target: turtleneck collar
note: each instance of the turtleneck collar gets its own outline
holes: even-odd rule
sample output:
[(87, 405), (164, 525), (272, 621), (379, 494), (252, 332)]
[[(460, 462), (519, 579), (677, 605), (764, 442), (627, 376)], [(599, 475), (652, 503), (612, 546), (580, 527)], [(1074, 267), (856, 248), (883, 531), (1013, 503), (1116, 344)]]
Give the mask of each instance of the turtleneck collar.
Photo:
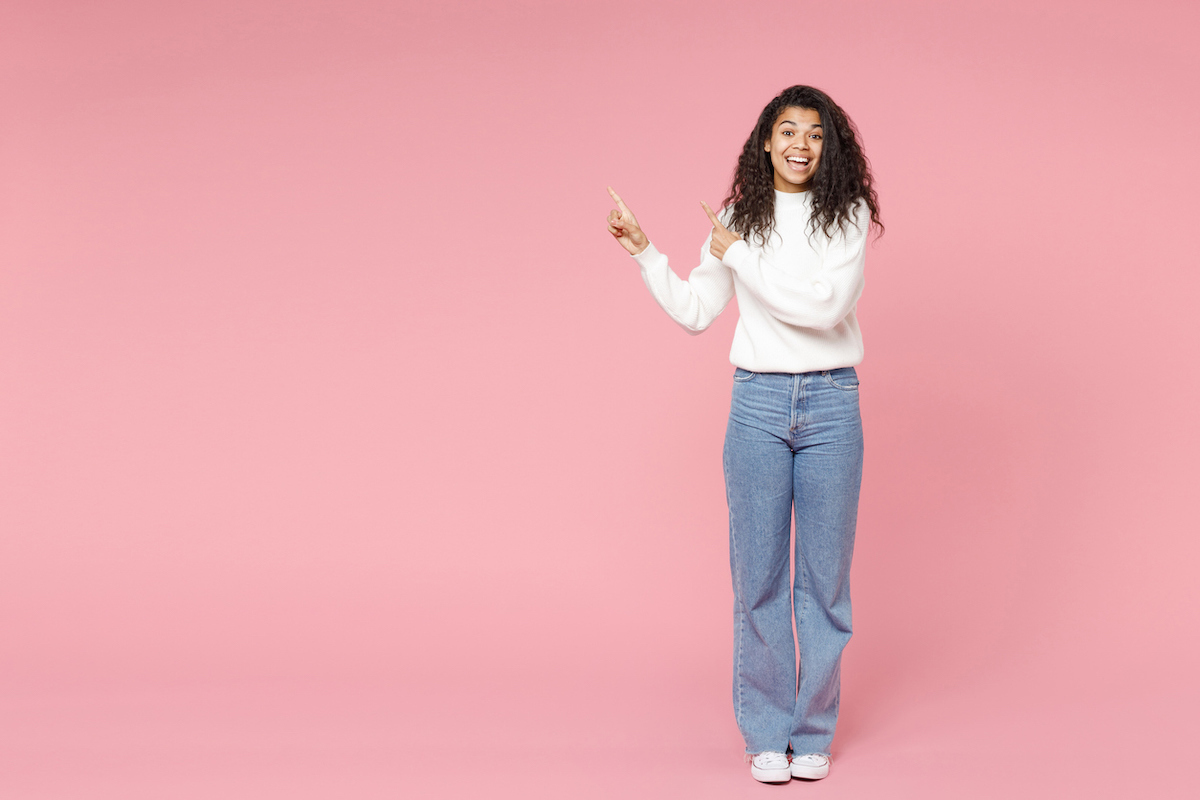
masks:
[(793, 207), (810, 203), (811, 199), (811, 190), (802, 192), (782, 192), (775, 189), (775, 203), (777, 208), (784, 207)]

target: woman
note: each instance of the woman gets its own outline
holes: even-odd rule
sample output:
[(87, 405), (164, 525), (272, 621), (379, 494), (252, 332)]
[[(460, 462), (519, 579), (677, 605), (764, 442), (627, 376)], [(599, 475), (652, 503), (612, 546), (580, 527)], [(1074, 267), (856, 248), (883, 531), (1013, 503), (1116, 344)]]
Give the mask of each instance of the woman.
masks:
[[(619, 196), (608, 189), (618, 208), (608, 215), (608, 231), (636, 259), (647, 287), (665, 312), (692, 334), (701, 333), (736, 295), (740, 314), (729, 358), (736, 368), (724, 453), (735, 613), (733, 701), (754, 778), (767, 783), (826, 777), (839, 704), (841, 654), (851, 635), (849, 579), (862, 468), (863, 442), (856, 371), (864, 350), (854, 308), (862, 292), (866, 238), (871, 225), (882, 231), (870, 170), (851, 120), (825, 93), (811, 87), (793, 85), (766, 105), (744, 147), (721, 218), (701, 203), (714, 228), (702, 251), (702, 260), (685, 282), (675, 275)], [(795, 576), (789, 568), (792, 511), (795, 515)], [(797, 673), (793, 613), (800, 661)]]

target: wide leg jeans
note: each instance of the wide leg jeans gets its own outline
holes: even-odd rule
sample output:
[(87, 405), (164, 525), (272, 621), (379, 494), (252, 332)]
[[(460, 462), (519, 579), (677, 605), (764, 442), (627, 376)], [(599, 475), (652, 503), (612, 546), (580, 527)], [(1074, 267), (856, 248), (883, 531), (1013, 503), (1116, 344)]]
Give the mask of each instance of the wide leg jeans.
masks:
[[(853, 368), (794, 374), (749, 372), (739, 368), (735, 373), (731, 409), (724, 449), (724, 468), (730, 516), (730, 558), (735, 599), (733, 697), (736, 719), (748, 752), (829, 753), (839, 709), (841, 655), (851, 635), (850, 571), (863, 462), (863, 439), (858, 397), (858, 378)], [(795, 510), (794, 577), (791, 568), (791, 518)]]

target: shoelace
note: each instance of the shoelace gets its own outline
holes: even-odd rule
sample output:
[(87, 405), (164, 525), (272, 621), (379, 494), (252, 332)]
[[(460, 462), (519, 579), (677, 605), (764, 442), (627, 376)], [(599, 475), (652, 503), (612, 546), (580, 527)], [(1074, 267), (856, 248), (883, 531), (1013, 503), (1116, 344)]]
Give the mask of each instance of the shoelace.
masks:
[(825, 756), (818, 754), (808, 754), (800, 756), (793, 756), (792, 763), (799, 763), (806, 766), (820, 766), (825, 764), (829, 760)]
[(782, 768), (787, 766), (788, 762), (784, 754), (776, 752), (765, 752), (757, 755), (754, 759), (756, 766), (763, 768)]

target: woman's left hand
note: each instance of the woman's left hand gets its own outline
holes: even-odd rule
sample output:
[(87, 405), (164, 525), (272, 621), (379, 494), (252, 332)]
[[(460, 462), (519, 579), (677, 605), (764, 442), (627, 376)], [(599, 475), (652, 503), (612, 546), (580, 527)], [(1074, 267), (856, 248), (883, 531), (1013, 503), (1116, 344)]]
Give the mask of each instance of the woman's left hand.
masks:
[(722, 259), (729, 246), (743, 237), (731, 231), (722, 224), (714, 212), (705, 202), (701, 201), (702, 206), (713, 225), (712, 236), (710, 246), (710, 251), (716, 258)]

